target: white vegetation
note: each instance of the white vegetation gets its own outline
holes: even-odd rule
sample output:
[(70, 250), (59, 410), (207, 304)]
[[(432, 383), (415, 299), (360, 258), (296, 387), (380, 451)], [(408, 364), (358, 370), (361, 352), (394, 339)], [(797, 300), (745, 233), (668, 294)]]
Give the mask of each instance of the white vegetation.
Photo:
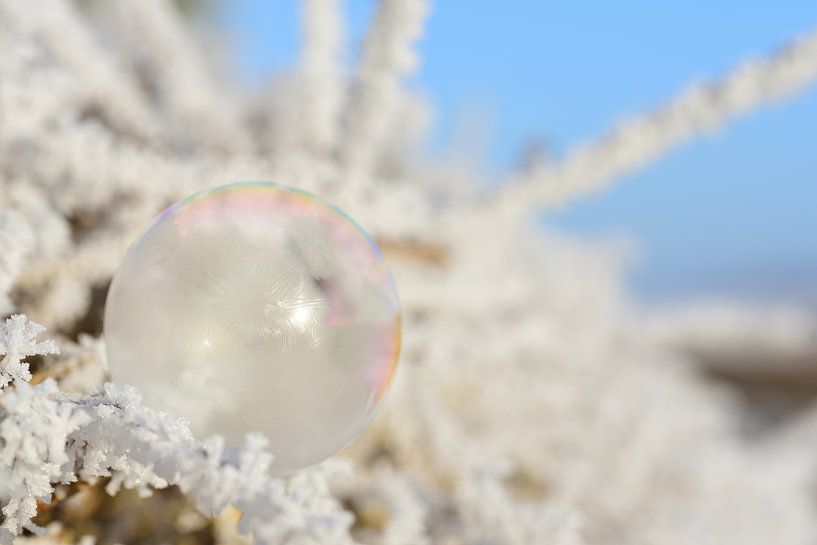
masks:
[[(51, 483), (87, 481), (103, 476), (113, 476), (106, 490), (113, 495), (122, 486), (148, 491), (148, 487), (161, 488), (174, 484), (191, 497), (203, 513), (213, 516), (231, 504), (246, 513), (238, 529), (254, 536), (257, 543), (278, 543), (299, 535), (303, 542), (330, 543), (348, 541), (347, 531), (352, 516), (338, 509), (338, 502), (329, 495), (320, 469), (306, 471), (286, 483), (266, 476), (270, 453), (263, 451), (267, 441), (262, 436), (249, 436), (245, 448), (225, 453), (221, 438), (215, 436), (203, 443), (195, 443), (185, 423), (141, 406), (139, 396), (133, 388), (106, 384), (102, 392), (92, 396), (63, 394), (51, 379), (34, 386), (18, 382), (15, 389), (4, 391), (0, 435), (3, 441), (0, 497), (4, 498), (2, 536), (5, 542), (25, 528), (37, 531), (28, 521), (36, 514), (36, 500), (49, 502), (52, 491)], [(35, 337), (43, 328), (17, 315), (8, 320), (4, 328), (6, 357), (1, 372), (18, 380), (20, 358), (28, 355), (53, 353), (56, 348), (52, 341), (37, 342)]]
[[(693, 85), (662, 106), (644, 115), (625, 120), (598, 139), (578, 147), (558, 164), (530, 173), (504, 188), (502, 196), (492, 201), (498, 206), (510, 206), (518, 213), (535, 206), (558, 205), (601, 189), (616, 179), (651, 161), (693, 137), (714, 130), (735, 117), (800, 90), (817, 78), (817, 31), (793, 41), (771, 56), (747, 61), (717, 81)], [(525, 203), (521, 209), (513, 204)]]
[[(383, 505), (389, 516), (382, 530), (365, 532), (354, 538), (381, 544), (484, 543), (806, 544), (817, 540), (813, 490), (816, 413), (751, 444), (738, 433), (735, 400), (697, 375), (677, 340), (707, 336), (694, 319), (649, 326), (620, 290), (619, 255), (531, 229), (525, 220), (540, 205), (555, 205), (605, 186), (688, 139), (805, 86), (817, 77), (817, 32), (774, 55), (742, 65), (713, 84), (692, 88), (654, 113), (622, 124), (601, 141), (581, 147), (565, 160), (513, 179), (496, 196), (481, 196), (454, 182), (473, 175), (457, 167), (428, 166), (412, 158), (427, 117), (423, 102), (402, 86), (417, 64), (413, 46), (421, 32), (427, 2), (419, 0), (382, 0), (365, 39), (359, 66), (345, 79), (343, 29), (338, 2), (305, 1), (302, 68), (257, 96), (243, 95), (223, 84), (197, 46), (197, 39), (165, 0), (92, 2), (85, 13), (66, 0), (0, 0), (0, 310), (22, 314), (48, 326), (54, 340), (45, 340), (42, 327), (16, 313), (0, 331), (0, 542), (9, 543), (31, 524), (38, 500), (49, 502), (55, 484), (110, 476), (110, 493), (123, 486), (149, 492), (175, 483), (207, 515), (221, 511), (229, 503), (243, 511), (240, 530), (262, 543), (348, 543), (353, 516), (340, 503)], [(145, 408), (132, 388), (105, 383), (103, 339), (68, 337), (92, 304), (91, 289), (106, 285), (128, 245), (158, 209), (200, 188), (242, 179), (271, 179), (328, 195), (383, 241), (405, 305), (405, 352), (393, 391), (375, 425), (345, 455), (345, 469), (329, 463), (284, 480), (271, 478), (264, 471), (273, 452), (259, 436), (249, 437), (241, 449), (225, 451), (219, 438), (192, 438), (186, 424)], [(720, 342), (730, 337), (762, 339), (771, 322), (707, 314)], [(796, 335), (774, 334), (771, 342), (797, 348), (814, 343), (814, 327), (807, 317), (789, 318)], [(43, 365), (51, 378), (32, 385), (26, 356), (49, 355)]]

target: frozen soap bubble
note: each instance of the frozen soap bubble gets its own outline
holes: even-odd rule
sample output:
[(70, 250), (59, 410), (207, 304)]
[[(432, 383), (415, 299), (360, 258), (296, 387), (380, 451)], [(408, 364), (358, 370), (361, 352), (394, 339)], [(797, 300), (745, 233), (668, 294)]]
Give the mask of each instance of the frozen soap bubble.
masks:
[(396, 292), (375, 242), (345, 214), (307, 193), (269, 183), (239, 183), (195, 194), (162, 212), (129, 250), (110, 287), (105, 311), (105, 336), (112, 380), (138, 387), (149, 406), (189, 419), (195, 434), (220, 433), (233, 445), (241, 441), (247, 432), (264, 432), (275, 456), (271, 471), (284, 475), (325, 459), (355, 438), (373, 417), (395, 370), (400, 344), (400, 314)]

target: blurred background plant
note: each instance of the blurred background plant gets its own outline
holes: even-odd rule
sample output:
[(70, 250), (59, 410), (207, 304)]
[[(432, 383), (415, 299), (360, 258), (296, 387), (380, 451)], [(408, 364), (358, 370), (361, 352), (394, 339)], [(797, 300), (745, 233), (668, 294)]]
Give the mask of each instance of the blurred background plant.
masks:
[[(441, 3), (430, 13), (425, 1), (261, 3), (137, 1), (0, 0), (0, 284), (4, 313), (21, 312), (48, 327), (44, 335), (20, 318), (8, 321), (0, 338), (0, 494), (3, 522), (0, 538), (43, 543), (239, 543), (251, 537), (258, 543), (624, 543), (813, 543), (817, 537), (814, 446), (817, 418), (817, 325), (805, 291), (815, 283), (804, 265), (802, 288), (787, 292), (789, 273), (770, 290), (716, 290), (692, 280), (683, 262), (735, 263), (748, 272), (762, 259), (790, 268), (813, 256), (813, 158), (817, 33), (805, 23), (810, 6), (770, 10), (738, 5), (706, 14), (679, 7), (664, 19), (641, 3), (599, 8), (598, 18), (565, 6), (549, 16), (531, 3)], [(275, 447), (252, 439), (236, 452), (221, 451), (217, 439), (191, 438), (184, 424), (156, 415), (129, 390), (107, 385), (101, 315), (108, 282), (128, 245), (160, 209), (198, 189), (240, 179), (273, 179), (316, 192), (345, 208), (377, 238), (397, 279), (405, 312), (405, 350), (393, 391), (375, 425), (332, 463), (280, 481), (260, 469)], [(669, 255), (674, 277), (659, 270), (630, 290), (631, 246), (577, 235), (624, 226), (645, 237), (654, 263)], [(497, 102), (495, 130), (469, 102), (480, 81)], [(743, 214), (769, 223), (717, 234), (751, 186)], [(723, 137), (687, 148), (645, 173), (636, 174), (678, 147), (742, 117)], [(708, 40), (749, 39), (762, 29), (762, 40), (721, 53)], [(575, 41), (555, 55), (541, 52), (560, 30)], [(641, 107), (647, 109), (598, 132), (600, 122)], [(789, 106), (757, 117), (756, 110), (799, 94)], [(628, 60), (626, 47), (644, 52), (644, 67)], [(240, 38), (231, 57), (223, 24)], [(768, 252), (783, 240), (803, 253)], [(685, 88), (685, 80), (703, 72), (717, 75)], [(499, 143), (485, 147), (492, 129)]]

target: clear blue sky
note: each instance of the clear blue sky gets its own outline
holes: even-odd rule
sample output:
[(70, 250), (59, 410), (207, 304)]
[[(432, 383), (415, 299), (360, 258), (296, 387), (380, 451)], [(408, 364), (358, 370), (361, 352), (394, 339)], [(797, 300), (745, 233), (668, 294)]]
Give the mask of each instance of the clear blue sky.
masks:
[[(606, 2), (489, 1), (441, 0), (435, 4), (420, 48), (424, 65), (411, 84), (426, 92), (435, 109), (437, 122), (431, 146), (444, 148), (468, 115), (484, 114), (490, 134), (484, 168), (496, 173), (513, 164), (521, 147), (533, 138), (547, 141), (557, 154), (604, 129), (616, 120), (661, 102), (690, 81), (715, 76), (748, 56), (766, 53), (792, 36), (817, 26), (817, 4), (812, 0), (765, 2), (728, 1), (668, 2), (628, 1)], [(693, 295), (719, 295), (780, 298), (817, 304), (817, 91), (817, 86), (793, 99), (752, 114), (720, 132), (686, 146), (605, 193), (544, 217), (546, 224), (587, 238), (624, 237), (637, 241), (642, 255), (631, 274), (631, 285), (645, 300), (662, 300)], [(298, 10), (296, 1), (230, 0), (221, 9), (219, 18), (234, 35), (239, 69), (250, 79), (293, 66), (298, 49)], [(374, 4), (370, 0), (346, 2), (351, 30), (349, 60), (353, 58)]]

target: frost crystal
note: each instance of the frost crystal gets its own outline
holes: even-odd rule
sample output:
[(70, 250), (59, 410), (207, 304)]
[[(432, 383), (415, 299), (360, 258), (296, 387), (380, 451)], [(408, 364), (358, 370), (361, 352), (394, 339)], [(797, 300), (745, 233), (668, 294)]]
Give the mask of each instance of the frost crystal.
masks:
[(102, 394), (94, 396), (74, 396), (61, 393), (52, 379), (33, 386), (22, 383), (2, 397), (0, 416), (0, 500), (4, 506), (3, 544), (11, 544), (10, 537), (25, 529), (35, 529), (30, 521), (37, 511), (37, 501), (50, 502), (54, 483), (67, 483), (99, 477), (111, 477), (106, 491), (114, 495), (121, 486), (138, 489), (144, 494), (150, 494), (150, 490), (175, 485), (192, 498), (204, 514), (215, 515), (231, 504), (244, 512), (240, 528), (260, 544), (279, 543), (285, 536), (289, 543), (343, 543), (352, 519), (329, 493), (319, 467), (289, 482), (267, 476), (267, 468), (272, 456), (265, 450), (266, 440), (259, 436), (249, 436), (243, 449), (223, 451), (221, 438), (215, 437), (201, 444), (195, 443), (185, 423), (144, 407), (135, 389), (107, 384)]
[(0, 354), (3, 358), (0, 362), (0, 391), (14, 381), (27, 382), (32, 378), (28, 366), (22, 360), (28, 356), (56, 354), (58, 350), (56, 344), (51, 340), (38, 341), (37, 337), (46, 329), (41, 325), (30, 321), (23, 315), (14, 315), (7, 319), (4, 325), (0, 327)]

